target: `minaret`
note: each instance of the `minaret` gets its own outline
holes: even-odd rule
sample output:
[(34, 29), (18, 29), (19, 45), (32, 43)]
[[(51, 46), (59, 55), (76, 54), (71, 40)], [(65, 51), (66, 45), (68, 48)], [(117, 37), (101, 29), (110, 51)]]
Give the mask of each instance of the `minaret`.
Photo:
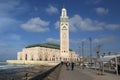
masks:
[(63, 8), (62, 11), (60, 18), (60, 52), (62, 57), (62, 61), (69, 61), (69, 24), (68, 19), (67, 12), (65, 8)]

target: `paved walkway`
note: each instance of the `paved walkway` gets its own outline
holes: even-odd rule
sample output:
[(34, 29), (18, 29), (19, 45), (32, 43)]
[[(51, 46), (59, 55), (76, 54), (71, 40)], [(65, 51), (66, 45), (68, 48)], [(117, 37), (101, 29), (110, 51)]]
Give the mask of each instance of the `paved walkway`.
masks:
[(74, 67), (76, 68), (72, 71), (73, 70), (68, 70), (67, 71), (66, 66), (62, 66), (61, 73), (60, 71), (59, 79), (57, 80), (120, 80), (120, 74), (119, 76), (113, 75), (115, 74), (104, 73), (104, 75), (98, 75), (96, 71), (94, 70), (85, 69), (81, 69), (78, 67)]

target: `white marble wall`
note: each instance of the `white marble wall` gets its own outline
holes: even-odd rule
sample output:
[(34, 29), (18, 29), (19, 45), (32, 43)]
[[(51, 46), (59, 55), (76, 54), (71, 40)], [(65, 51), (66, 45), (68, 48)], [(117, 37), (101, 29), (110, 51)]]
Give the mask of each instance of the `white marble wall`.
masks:
[(71, 60), (71, 57), (73, 61), (75, 61), (79, 60), (79, 57), (75, 52), (71, 51), (69, 52), (68, 56), (64, 57), (63, 54), (62, 56), (59, 49), (55, 49), (40, 47), (33, 47), (31, 48), (25, 48), (21, 51), (23, 52), (18, 52), (18, 54), (17, 59), (20, 60), (36, 61), (65, 61), (64, 58), (68, 59), (66, 60), (69, 61)]

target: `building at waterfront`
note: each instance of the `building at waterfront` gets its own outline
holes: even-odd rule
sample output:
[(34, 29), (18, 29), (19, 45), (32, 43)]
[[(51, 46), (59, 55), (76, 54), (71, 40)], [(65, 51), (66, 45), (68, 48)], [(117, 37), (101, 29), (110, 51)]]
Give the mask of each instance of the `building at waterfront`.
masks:
[(75, 52), (70, 50), (69, 53), (69, 55), (65, 57), (64, 58), (62, 54), (61, 56), (59, 45), (55, 44), (47, 43), (43, 43), (45, 44), (40, 44), (32, 45), (28, 46), (21, 51), (23, 52), (18, 52), (18, 60), (22, 60), (35, 61), (70, 61), (72, 59), (74, 61), (78, 61), (79, 59), (78, 55), (76, 54), (75, 53)]
[(25, 48), (20, 52), (18, 52), (18, 54), (17, 59), (20, 60), (39, 61), (79, 61), (80, 59), (79, 60), (79, 55), (77, 54), (73, 51), (69, 49), (69, 23), (66, 9), (64, 8), (63, 8), (61, 13), (60, 20), (60, 45), (48, 43), (40, 44), (30, 45)]

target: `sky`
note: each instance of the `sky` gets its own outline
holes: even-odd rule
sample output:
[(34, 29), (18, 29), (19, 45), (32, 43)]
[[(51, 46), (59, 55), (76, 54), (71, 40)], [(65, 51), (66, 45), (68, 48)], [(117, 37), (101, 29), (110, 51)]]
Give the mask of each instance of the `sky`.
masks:
[(0, 61), (4, 61), (10, 59), (16, 59), (17, 57), (17, 52), (19, 52), (28, 45), (40, 43), (46, 43), (46, 42), (59, 44), (59, 23), (61, 12), (62, 7), (66, 8), (68, 17), (69, 17), (70, 27), (69, 25), (70, 31), (69, 30), (70, 38), (70, 48), (76, 52), (76, 53), (81, 54), (81, 49), (82, 49), (81, 45), (82, 41), (84, 41), (84, 45), (85, 53), (86, 56), (89, 56), (90, 46), (90, 42), (89, 40), (91, 37), (92, 41), (92, 53), (95, 57), (98, 46), (100, 46), (100, 50), (101, 54), (111, 52), (113, 53), (120, 52), (120, 4), (120, 0), (0, 0)]

